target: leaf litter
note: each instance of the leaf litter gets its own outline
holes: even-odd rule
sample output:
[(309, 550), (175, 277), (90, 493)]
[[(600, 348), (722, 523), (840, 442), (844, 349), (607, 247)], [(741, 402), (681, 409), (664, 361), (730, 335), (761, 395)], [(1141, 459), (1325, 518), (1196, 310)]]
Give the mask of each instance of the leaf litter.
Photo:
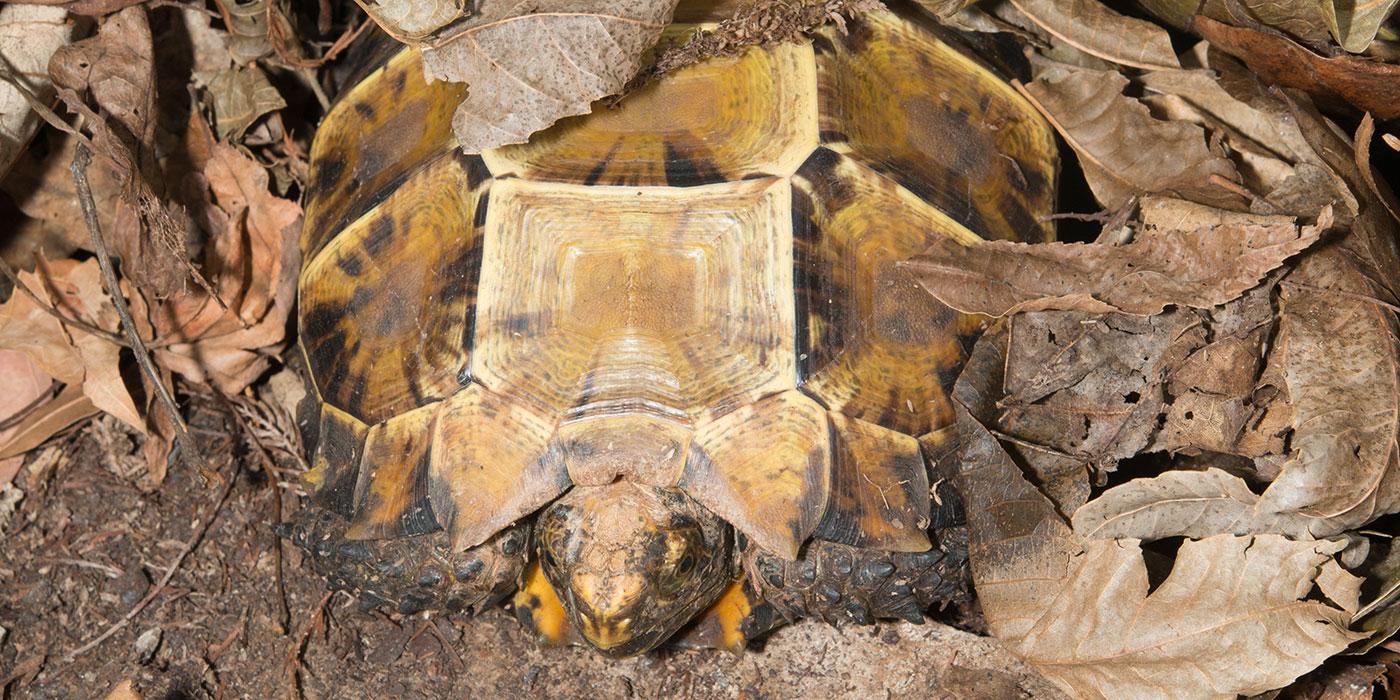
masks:
[[(1098, 244), (939, 243), (905, 265), (936, 298), (960, 310), (1002, 317), (978, 343), (956, 388), (958, 482), (968, 506), (974, 579), (987, 627), (1011, 649), (1072, 695), (1218, 697), (1318, 686), (1349, 676), (1379, 684), (1400, 676), (1400, 652), (1389, 639), (1400, 625), (1400, 574), (1393, 539), (1400, 494), (1399, 218), (1373, 139), (1394, 147), (1395, 2), (1282, 4), (1251, 0), (1142, 0), (1153, 21), (1094, 0), (930, 0), (922, 5), (953, 28), (1000, 34), (1029, 53), (1022, 93), (1049, 119), (1077, 159), (1106, 229)], [(335, 89), (334, 60), (366, 23), (333, 0), (291, 10), (274, 0), (177, 10), (129, 0), (50, 1), (44, 9), (96, 16), (96, 31), (74, 43), (62, 31), (24, 56), (25, 109), (3, 111), (0, 135), (14, 134), (16, 166), (0, 157), (4, 189), (23, 216), (21, 240), (46, 236), (44, 244), (6, 243), (6, 264), (20, 268), (1, 307), (0, 480), (8, 513), (24, 494), (11, 481), (98, 414), (114, 415), (141, 443), (150, 483), (164, 479), (174, 428), (152, 400), (152, 381), (180, 390), (187, 402), (223, 395), (260, 449), (295, 463), (298, 441), (286, 406), (275, 407), (269, 371), (286, 363), (301, 211), (296, 203), (315, 117), (295, 113)], [(654, 46), (676, 9), (674, 0), (559, 0), (545, 5), (365, 0), (364, 9), (393, 35), (419, 46), (430, 76), (469, 83), (454, 126), (468, 151), (517, 142), (564, 116), (606, 107), (602, 100), (684, 65), (859, 18), (874, 2), (835, 0), (736, 4), (734, 17), (669, 46)], [(81, 143), (100, 156), (90, 172), (102, 230), (115, 250), (137, 332), (157, 363), (154, 375), (137, 374), (83, 233), (68, 165)], [(162, 75), (170, 26), (184, 27), (195, 55), (173, 94)], [(47, 84), (51, 82), (67, 114), (44, 112)], [(28, 682), (45, 666), (43, 655), (24, 657)], [(1354, 663), (1326, 660), (1346, 650), (1360, 655)]]

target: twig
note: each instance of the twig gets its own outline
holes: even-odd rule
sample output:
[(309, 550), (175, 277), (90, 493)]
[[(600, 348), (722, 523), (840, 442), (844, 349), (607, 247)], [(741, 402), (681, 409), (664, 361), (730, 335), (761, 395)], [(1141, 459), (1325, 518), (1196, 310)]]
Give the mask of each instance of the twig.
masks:
[(157, 597), (163, 592), (183, 562), (202, 540), (230, 495), (236, 479), (231, 477), (225, 480), (225, 484), (219, 495), (209, 507), (201, 523), (176, 557), (170, 564), (159, 582), (150, 592), (119, 620), (111, 625), (100, 635), (65, 655), (65, 662), (70, 663), (79, 656), (93, 649), (125, 627), (136, 617)]
[(112, 300), (138, 364), (149, 378), (159, 399), (171, 417), (182, 459), (187, 465), (197, 469), (202, 473), (210, 473), (179, 413), (179, 408), (156, 368), (149, 351), (137, 331), (125, 298), (121, 292), (107, 247), (101, 233), (94, 200), (87, 177), (87, 168), (91, 162), (91, 152), (85, 144), (79, 143), (75, 149), (74, 159), (71, 167), (76, 191), (107, 290)]
[(325, 607), (335, 592), (327, 591), (315, 606), (313, 613), (299, 625), (296, 635), (283, 660), (284, 680), (287, 684), (287, 697), (302, 697), (299, 679), (301, 666), (300, 657), (309, 638), (313, 628), (319, 626)]
[[(275, 486), (277, 470), (274, 460), (255, 432), (231, 400), (221, 394), (215, 394), (223, 403), (227, 411), (232, 414), (240, 429), (256, 449), (261, 466), (274, 484), (271, 489), (272, 495), (273, 523), (281, 522), (283, 516), (281, 490)], [(277, 591), (280, 617), (278, 621), (281, 634), (285, 636), (290, 632), (291, 616), (284, 585), (282, 539), (273, 532), (272, 537), (272, 551), (274, 562), (274, 583)]]

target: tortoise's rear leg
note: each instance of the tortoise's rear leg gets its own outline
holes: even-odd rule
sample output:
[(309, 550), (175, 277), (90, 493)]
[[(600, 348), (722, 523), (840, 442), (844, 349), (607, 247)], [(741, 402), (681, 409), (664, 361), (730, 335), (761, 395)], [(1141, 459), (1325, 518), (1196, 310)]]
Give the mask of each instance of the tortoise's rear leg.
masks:
[(811, 541), (797, 560), (787, 561), (751, 546), (744, 554), (744, 566), (760, 596), (789, 622), (802, 617), (814, 617), (829, 623), (871, 624), (878, 619), (899, 619), (922, 624), (924, 611), (936, 605), (967, 599), (969, 575), (967, 564), (965, 528), (941, 531), (934, 547), (925, 552), (894, 552), (866, 549), (820, 540)]
[(351, 540), (344, 537), (349, 524), (343, 517), (323, 509), (308, 508), (298, 513), (292, 521), (278, 525), (277, 533), (303, 549), (313, 569), (327, 578), (330, 587), (357, 596), (363, 609), (382, 607), (407, 615), (427, 610), (454, 612), (476, 612), (499, 601), (518, 588), (527, 561), (530, 530), (528, 523), (506, 528), (482, 544), (458, 553), (452, 551), (447, 533), (441, 530), (416, 536), (379, 540)]

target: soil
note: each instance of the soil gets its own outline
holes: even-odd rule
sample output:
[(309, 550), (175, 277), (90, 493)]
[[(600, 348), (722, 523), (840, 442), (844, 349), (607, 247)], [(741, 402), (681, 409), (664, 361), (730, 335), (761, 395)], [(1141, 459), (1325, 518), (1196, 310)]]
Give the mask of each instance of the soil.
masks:
[[(469, 619), (416, 616), (403, 619), (361, 610), (344, 595), (328, 595), (322, 581), (301, 565), (294, 547), (280, 546), (282, 593), (278, 585), (278, 543), (272, 532), (279, 488), (287, 515), (298, 505), (294, 484), (263, 472), (235, 436), (236, 424), (219, 418), (194, 427), (211, 455), (223, 455), (212, 480), (176, 463), (160, 486), (148, 482), (137, 438), (111, 419), (97, 420), (30, 458), (15, 485), (24, 494), (11, 513), (4, 504), (17, 498), (13, 489), (0, 499), (5, 548), (0, 554), (0, 671), (5, 698), (100, 698), (127, 679), (144, 699), (256, 697), (569, 697), (766, 698), (796, 697), (1059, 698), (1051, 686), (989, 638), (933, 622), (837, 628), (815, 623), (784, 628), (741, 657), (724, 652), (666, 651), (627, 660), (608, 660), (583, 649), (539, 649), (503, 607)], [(154, 591), (150, 603), (109, 638), (70, 660), (67, 655), (103, 633)], [(158, 586), (168, 567), (188, 548), (168, 585)], [(189, 545), (211, 512), (215, 520), (191, 549)]]

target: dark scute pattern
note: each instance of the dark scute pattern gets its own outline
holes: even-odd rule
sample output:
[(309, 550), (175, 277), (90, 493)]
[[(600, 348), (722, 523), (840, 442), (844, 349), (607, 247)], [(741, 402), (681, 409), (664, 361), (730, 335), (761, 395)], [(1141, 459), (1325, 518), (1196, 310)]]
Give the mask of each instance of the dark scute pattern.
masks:
[(318, 439), (316, 464), (325, 464), (324, 481), (312, 499), (320, 506), (347, 519), (353, 513), (355, 489), (365, 435), (333, 411), (322, 411)]

